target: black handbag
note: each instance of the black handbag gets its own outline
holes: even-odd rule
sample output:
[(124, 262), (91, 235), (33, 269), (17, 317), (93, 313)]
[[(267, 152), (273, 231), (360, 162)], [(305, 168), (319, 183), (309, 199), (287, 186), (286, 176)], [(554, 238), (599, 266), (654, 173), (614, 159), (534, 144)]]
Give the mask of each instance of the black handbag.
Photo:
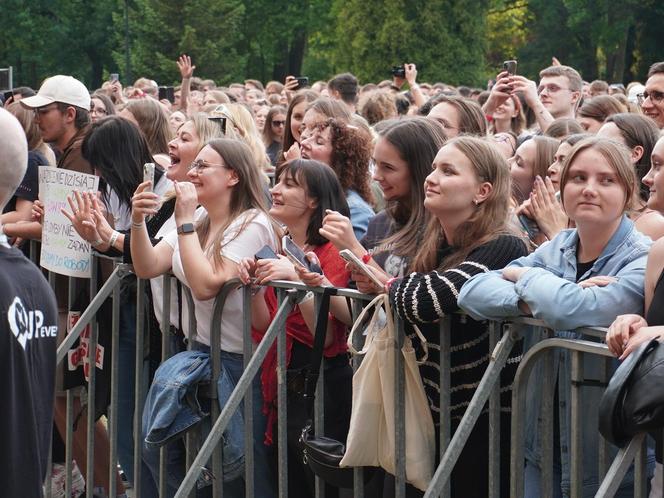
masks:
[(657, 430), (664, 427), (664, 356), (664, 344), (654, 339), (641, 345), (621, 364), (612, 377), (599, 405), (599, 430), (607, 440), (618, 446), (624, 446), (638, 433)]
[[(303, 396), (305, 401), (307, 419), (300, 436), (300, 443), (303, 449), (303, 463), (309, 466), (313, 473), (330, 485), (342, 488), (353, 488), (354, 468), (341, 468), (339, 464), (345, 454), (345, 444), (337, 440), (323, 436), (315, 436), (312, 419), (315, 395), (315, 390), (323, 357), (323, 351), (327, 327), (330, 297), (336, 293), (336, 288), (325, 288), (317, 317), (311, 361), (305, 376), (304, 392)], [(369, 480), (375, 469), (364, 472), (365, 481)]]

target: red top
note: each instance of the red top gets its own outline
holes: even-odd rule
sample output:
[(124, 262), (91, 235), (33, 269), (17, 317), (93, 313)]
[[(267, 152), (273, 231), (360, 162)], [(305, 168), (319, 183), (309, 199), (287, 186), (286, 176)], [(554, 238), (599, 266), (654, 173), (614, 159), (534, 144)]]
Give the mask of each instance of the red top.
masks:
[[(267, 415), (266, 444), (272, 444), (273, 425), (276, 419), (277, 377), (277, 347), (274, 343), (267, 354), (262, 367), (261, 379), (264, 402), (263, 412)], [(319, 259), (320, 265), (327, 279), (336, 287), (346, 287), (350, 278), (350, 274), (346, 269), (346, 263), (339, 255), (338, 251), (330, 241), (322, 246), (316, 247), (313, 251)], [(314, 334), (307, 326), (297, 304), (286, 319), (286, 365), (290, 365), (292, 344), (295, 340), (313, 349)], [(347, 351), (346, 326), (331, 315), (333, 327), (333, 340), (324, 350), (324, 357), (334, 357)], [(265, 294), (265, 299), (272, 321), (278, 309), (278, 302), (274, 288), (268, 288)], [(253, 337), (256, 342), (260, 342), (265, 332), (253, 329)]]

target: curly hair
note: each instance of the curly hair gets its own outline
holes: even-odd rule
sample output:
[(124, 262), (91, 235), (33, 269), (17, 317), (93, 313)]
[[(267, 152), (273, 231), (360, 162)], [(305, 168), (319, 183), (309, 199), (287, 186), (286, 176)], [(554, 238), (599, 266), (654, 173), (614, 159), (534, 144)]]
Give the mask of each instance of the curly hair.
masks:
[(340, 120), (331, 118), (321, 126), (329, 126), (332, 149), (331, 167), (335, 172), (340, 181), (344, 191), (351, 189), (357, 192), (367, 203), (372, 204), (374, 199), (370, 187), (371, 175), (369, 171), (369, 166), (372, 150), (372, 136), (366, 125), (349, 125)]

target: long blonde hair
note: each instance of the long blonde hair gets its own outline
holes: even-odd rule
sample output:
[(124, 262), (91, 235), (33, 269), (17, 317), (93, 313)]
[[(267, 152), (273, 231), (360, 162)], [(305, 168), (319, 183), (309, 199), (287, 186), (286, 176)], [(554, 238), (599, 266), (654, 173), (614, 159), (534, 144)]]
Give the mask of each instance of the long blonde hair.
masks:
[(474, 168), (475, 173), (480, 181), (492, 183), (492, 190), (486, 199), (478, 205), (472, 215), (458, 227), (455, 233), (454, 252), (441, 262), (438, 261), (438, 251), (442, 243), (446, 242), (442, 227), (438, 219), (434, 216), (430, 218), (425, 237), (420, 250), (415, 257), (412, 267), (413, 271), (426, 272), (435, 269), (443, 269), (455, 266), (461, 262), (476, 248), (502, 234), (510, 233), (507, 223), (509, 212), (510, 190), (510, 169), (505, 159), (491, 142), (485, 139), (469, 136), (460, 136), (448, 141), (445, 147), (454, 147), (467, 157)]
[[(215, 233), (211, 233), (210, 219), (206, 214), (197, 224), (196, 230), (202, 247), (210, 249), (206, 253), (211, 253), (216, 267), (220, 269), (223, 265), (223, 260), (221, 252), (224, 246), (239, 235), (256, 216), (261, 213), (268, 214), (267, 201), (264, 190), (264, 185), (260, 171), (255, 164), (250, 150), (247, 144), (240, 140), (224, 138), (211, 140), (207, 145), (222, 157), (225, 165), (236, 173), (239, 182), (233, 186), (230, 199), (229, 216), (227, 222)], [(255, 214), (246, 218), (231, 239), (222, 244), (224, 237), (224, 231), (240, 216), (247, 211), (252, 209), (256, 210)], [(273, 226), (276, 230), (277, 225), (273, 222)]]

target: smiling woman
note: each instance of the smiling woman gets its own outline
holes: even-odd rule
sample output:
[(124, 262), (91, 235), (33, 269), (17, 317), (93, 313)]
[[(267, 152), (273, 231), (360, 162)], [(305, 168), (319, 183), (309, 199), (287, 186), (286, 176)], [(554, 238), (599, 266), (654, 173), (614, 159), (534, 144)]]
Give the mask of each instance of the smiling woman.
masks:
[[(530, 255), (511, 262), (504, 270), (480, 274), (466, 282), (459, 296), (459, 306), (476, 319), (500, 319), (525, 314), (543, 320), (561, 337), (579, 337), (569, 330), (585, 326), (608, 326), (618, 313), (639, 313), (643, 308), (643, 286), (647, 253), (651, 240), (638, 232), (625, 212), (630, 205), (636, 189), (634, 171), (625, 148), (615, 142), (600, 138), (588, 138), (576, 144), (569, 153), (560, 175), (560, 191), (567, 214), (576, 224), (576, 229), (563, 230), (547, 244), (540, 247)], [(555, 361), (557, 375), (552, 379), (561, 409), (558, 415), (557, 437), (554, 443), (559, 449), (555, 456), (554, 468), (564, 469), (554, 475), (554, 484), (564, 494), (569, 492), (569, 416), (571, 376), (570, 359), (566, 353), (556, 353)], [(530, 421), (526, 428), (526, 497), (540, 496), (540, 448), (537, 433), (538, 410), (540, 406), (541, 384), (528, 390), (526, 420)], [(582, 395), (584, 461), (596, 461), (598, 448), (596, 424), (599, 390), (583, 390)], [(599, 483), (596, 468), (584, 465), (584, 481), (591, 489)], [(589, 361), (584, 365), (586, 377), (598, 376), (599, 363)], [(526, 334), (528, 342), (537, 341), (538, 334)]]

